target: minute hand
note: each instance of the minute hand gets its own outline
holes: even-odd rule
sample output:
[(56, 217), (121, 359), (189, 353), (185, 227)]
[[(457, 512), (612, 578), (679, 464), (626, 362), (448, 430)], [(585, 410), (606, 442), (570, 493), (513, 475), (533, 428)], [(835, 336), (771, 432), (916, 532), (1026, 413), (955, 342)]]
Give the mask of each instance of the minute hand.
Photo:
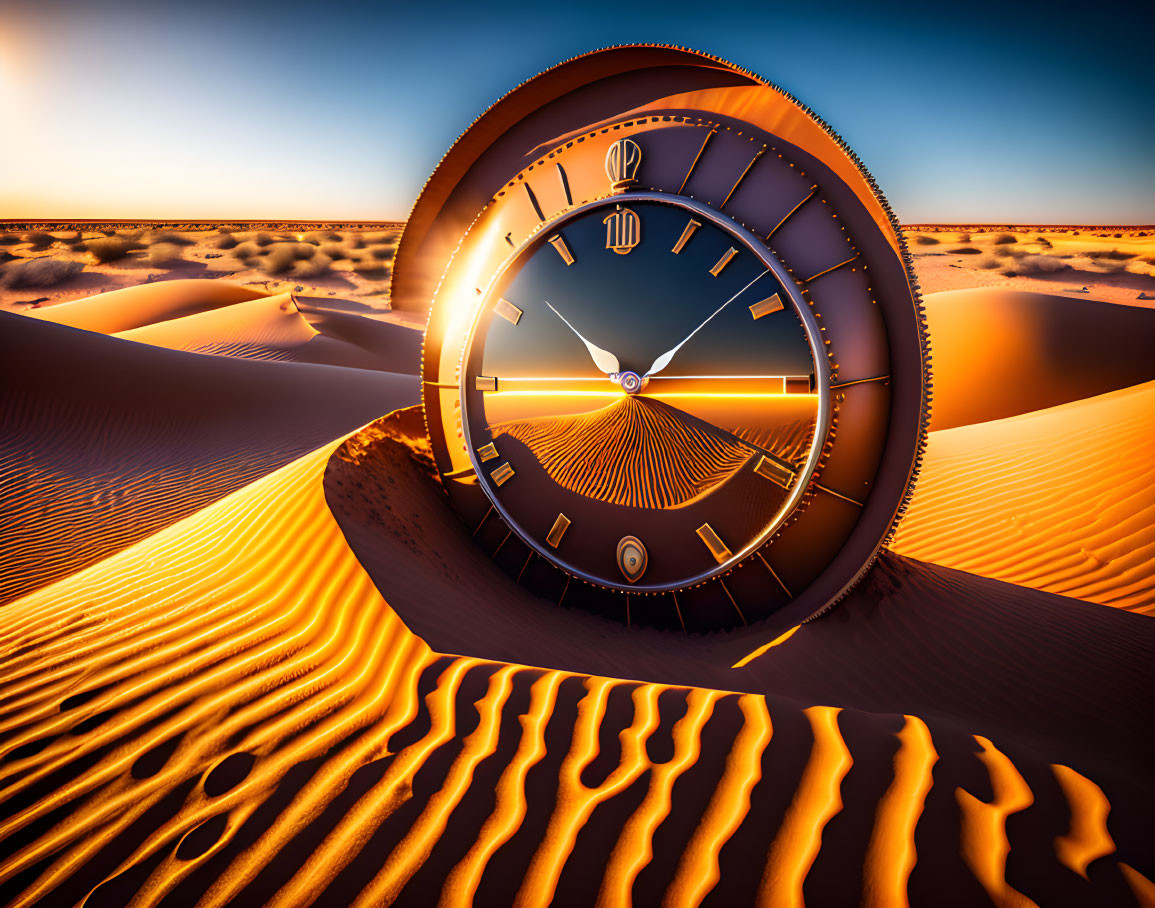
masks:
[(679, 343), (671, 349), (657, 358), (645, 375), (647, 378), (666, 368), (680, 348), (684, 345), (699, 331), (738, 297), (769, 272), (768, 269), (757, 276), (720, 306)]

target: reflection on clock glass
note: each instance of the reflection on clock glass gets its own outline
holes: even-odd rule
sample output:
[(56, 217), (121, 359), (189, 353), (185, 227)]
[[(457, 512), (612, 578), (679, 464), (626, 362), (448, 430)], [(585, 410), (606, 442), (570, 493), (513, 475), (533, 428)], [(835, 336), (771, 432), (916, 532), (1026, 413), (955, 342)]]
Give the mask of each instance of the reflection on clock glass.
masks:
[(807, 479), (819, 409), (814, 359), (802, 320), (781, 283), (737, 233), (720, 227), (708, 216), (677, 204), (621, 196), (542, 233), (513, 261), (486, 297), (464, 362), (465, 416), (481, 482), (513, 526), (534, 546), (588, 580), (623, 588), (666, 589), (699, 581), (720, 571), (772, 532)]

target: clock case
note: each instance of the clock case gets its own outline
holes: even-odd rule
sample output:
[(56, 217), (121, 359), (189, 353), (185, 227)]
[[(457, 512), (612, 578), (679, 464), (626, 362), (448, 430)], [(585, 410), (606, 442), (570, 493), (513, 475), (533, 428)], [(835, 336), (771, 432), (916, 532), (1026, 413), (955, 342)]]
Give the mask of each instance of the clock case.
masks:
[[(399, 244), (392, 277), (392, 304), (397, 310), (429, 311), (422, 365), (423, 404), (434, 459), (452, 506), (496, 564), (544, 599), (634, 623), (698, 633), (768, 620), (789, 627), (831, 608), (860, 579), (898, 523), (918, 474), (929, 414), (930, 380), (925, 320), (911, 265), (897, 222), (868, 172), (828, 126), (781, 89), (714, 57), (674, 47), (630, 46), (601, 50), (558, 65), (512, 91), (481, 116), (447, 153), (419, 196)], [(831, 409), (819, 463), (794, 512), (763, 545), (719, 577), (679, 590), (639, 593), (604, 588), (563, 572), (513, 533), (478, 483), (460, 420), (460, 360), (481, 299), (516, 250), (572, 210), (621, 192), (604, 170), (609, 146), (629, 136), (645, 150), (630, 189), (685, 197), (727, 218), (760, 240), (779, 263), (818, 325)]]

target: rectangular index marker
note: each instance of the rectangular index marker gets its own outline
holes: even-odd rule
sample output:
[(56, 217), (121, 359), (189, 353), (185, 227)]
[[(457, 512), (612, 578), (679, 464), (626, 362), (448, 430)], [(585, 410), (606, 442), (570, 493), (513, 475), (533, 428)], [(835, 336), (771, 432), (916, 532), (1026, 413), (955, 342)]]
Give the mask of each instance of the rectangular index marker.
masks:
[(720, 564), (728, 560), (733, 554), (708, 523), (698, 528), (696, 532), (710, 551), (716, 561)]
[(498, 382), (496, 377), (479, 375), (475, 377), (475, 388), (479, 391), (488, 391), (492, 392), (497, 391)]
[(701, 222), (691, 218), (671, 251), (675, 254), (679, 254), (697, 229), (701, 227)]
[(558, 234), (548, 239), (548, 241), (560, 255), (567, 266), (573, 264), (575, 260), (566, 243), (561, 234)]
[(729, 263), (738, 253), (737, 249), (731, 247), (709, 271), (713, 276), (717, 277)]
[(782, 310), (785, 307), (779, 295), (776, 293), (768, 298), (760, 301), (749, 306), (750, 312), (755, 320)]
[(784, 488), (789, 488), (794, 478), (794, 474), (786, 467), (763, 455), (754, 469), (757, 474)]
[(553, 525), (546, 538), (547, 543), (553, 548), (557, 549), (563, 537), (571, 522), (563, 513), (559, 513)]
[(516, 326), (521, 318), (523, 311), (508, 301), (502, 298), (498, 300), (494, 307), (494, 312), (511, 323)]

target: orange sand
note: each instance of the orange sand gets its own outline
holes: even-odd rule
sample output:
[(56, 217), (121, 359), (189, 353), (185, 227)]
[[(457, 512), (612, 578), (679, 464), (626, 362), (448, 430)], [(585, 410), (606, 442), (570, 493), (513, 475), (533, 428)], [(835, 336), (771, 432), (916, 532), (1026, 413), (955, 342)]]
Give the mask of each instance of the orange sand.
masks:
[[(625, 626), (538, 600), (498, 570), (449, 510), (428, 468), (419, 409), (360, 426), (415, 398), (415, 360), (414, 332), (335, 299), (232, 297), (232, 290), (145, 287), (136, 295), (59, 304), (52, 320), (0, 314), (0, 578), (11, 602), (0, 607), (0, 904), (545, 905), (1138, 905), (1155, 889), (1151, 826), (1152, 624), (1151, 601), (1151, 427), (1155, 382), (1065, 404), (1104, 389), (1089, 368), (1047, 410), (990, 422), (998, 409), (965, 413), (960, 427), (933, 433), (922, 481), (895, 547), (1020, 586), (887, 553), (837, 609), (799, 628), (760, 626), (702, 637)], [(988, 329), (1015, 335), (991, 370), (1016, 379), (1016, 402), (1040, 406), (1055, 389), (1011, 355), (1034, 338), (996, 301)], [(951, 333), (940, 333), (942, 400), (966, 401), (967, 363), (950, 367)], [(366, 369), (301, 362), (319, 350), (366, 364)], [(1122, 383), (1136, 364), (1089, 359)], [(1041, 590), (1057, 590), (1122, 607), (1104, 608)], [(1055, 322), (1069, 332), (1086, 323), (1078, 312)], [(91, 330), (46, 323), (69, 317)]]
[(893, 550), (905, 555), (1034, 588), (1150, 614), (1155, 611), (1155, 412), (1155, 381), (1139, 386), (1021, 416), (931, 433), (922, 478), (894, 541)]

